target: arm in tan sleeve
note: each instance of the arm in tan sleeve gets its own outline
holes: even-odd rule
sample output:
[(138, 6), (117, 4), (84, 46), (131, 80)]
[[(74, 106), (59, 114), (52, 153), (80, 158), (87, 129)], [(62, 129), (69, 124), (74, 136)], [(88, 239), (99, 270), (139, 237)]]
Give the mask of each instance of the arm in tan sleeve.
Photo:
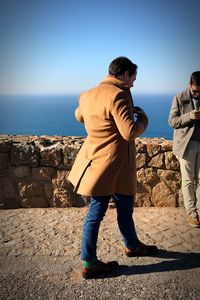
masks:
[(75, 116), (78, 121), (82, 123), (84, 123), (84, 121), (83, 117), (81, 113), (80, 107), (77, 107), (76, 111), (75, 109)]
[(143, 113), (139, 114), (137, 119), (135, 122), (134, 117), (133, 108), (131, 104), (131, 102), (127, 94), (125, 93), (119, 93), (116, 98), (112, 104), (111, 112), (120, 133), (125, 140), (132, 140), (141, 135), (145, 130), (147, 126), (148, 122), (147, 116)]

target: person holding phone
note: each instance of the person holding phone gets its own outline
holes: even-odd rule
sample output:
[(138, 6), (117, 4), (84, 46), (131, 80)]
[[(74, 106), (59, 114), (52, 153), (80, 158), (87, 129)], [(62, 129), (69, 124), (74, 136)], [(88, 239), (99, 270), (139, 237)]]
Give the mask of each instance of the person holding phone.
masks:
[(196, 71), (191, 74), (188, 88), (176, 96), (174, 97), (169, 116), (169, 125), (174, 128), (173, 145), (173, 152), (179, 159), (182, 178), (182, 190), (185, 208), (188, 215), (188, 221), (191, 226), (196, 227), (200, 227), (200, 71)]

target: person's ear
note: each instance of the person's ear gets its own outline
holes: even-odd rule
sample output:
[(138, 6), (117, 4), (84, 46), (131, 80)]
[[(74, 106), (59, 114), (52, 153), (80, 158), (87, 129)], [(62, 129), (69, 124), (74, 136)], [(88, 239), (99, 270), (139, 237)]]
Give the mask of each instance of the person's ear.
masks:
[(127, 79), (130, 77), (129, 74), (128, 70), (127, 72), (126, 70), (124, 73), (124, 78)]

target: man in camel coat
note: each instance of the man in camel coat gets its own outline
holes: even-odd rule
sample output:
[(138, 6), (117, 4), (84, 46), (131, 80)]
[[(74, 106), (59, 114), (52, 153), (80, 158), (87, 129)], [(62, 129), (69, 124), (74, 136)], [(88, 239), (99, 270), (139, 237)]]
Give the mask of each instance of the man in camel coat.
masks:
[(82, 276), (85, 278), (92, 278), (102, 272), (110, 271), (119, 264), (115, 261), (105, 263), (97, 259), (96, 249), (99, 227), (108, 207), (109, 201), (112, 195), (116, 205), (118, 225), (125, 244), (125, 254), (128, 256), (144, 256), (153, 254), (157, 251), (157, 247), (153, 245), (146, 245), (139, 241), (135, 229), (133, 218), (134, 197), (136, 193), (136, 181), (137, 183), (136, 171), (135, 138), (142, 134), (146, 128), (148, 123), (148, 118), (142, 109), (138, 107), (134, 107), (130, 91), (137, 74), (137, 66), (126, 57), (118, 57), (112, 61), (109, 67), (109, 75), (97, 86), (81, 94), (78, 107), (75, 112), (76, 120), (83, 122), (88, 136), (78, 154), (68, 178), (74, 186), (75, 191), (82, 195), (91, 196), (89, 210), (84, 223), (83, 230), (81, 257), (84, 262), (84, 266), (82, 270)]

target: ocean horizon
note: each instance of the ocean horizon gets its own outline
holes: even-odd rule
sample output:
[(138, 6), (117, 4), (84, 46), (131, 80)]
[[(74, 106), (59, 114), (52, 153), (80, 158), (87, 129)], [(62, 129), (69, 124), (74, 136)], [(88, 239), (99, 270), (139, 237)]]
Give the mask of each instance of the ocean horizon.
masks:
[[(79, 95), (73, 94), (75, 95), (0, 95), (0, 134), (23, 135), (49, 135), (72, 136), (86, 136), (86, 132), (83, 125), (76, 120), (73, 113), (78, 105), (78, 99)], [(147, 138), (162, 137), (172, 141), (173, 129), (168, 126), (168, 118), (172, 100), (174, 95), (170, 94), (149, 94), (133, 94), (134, 104), (143, 108), (149, 119), (149, 123), (148, 127), (141, 137), (149, 137)]]

